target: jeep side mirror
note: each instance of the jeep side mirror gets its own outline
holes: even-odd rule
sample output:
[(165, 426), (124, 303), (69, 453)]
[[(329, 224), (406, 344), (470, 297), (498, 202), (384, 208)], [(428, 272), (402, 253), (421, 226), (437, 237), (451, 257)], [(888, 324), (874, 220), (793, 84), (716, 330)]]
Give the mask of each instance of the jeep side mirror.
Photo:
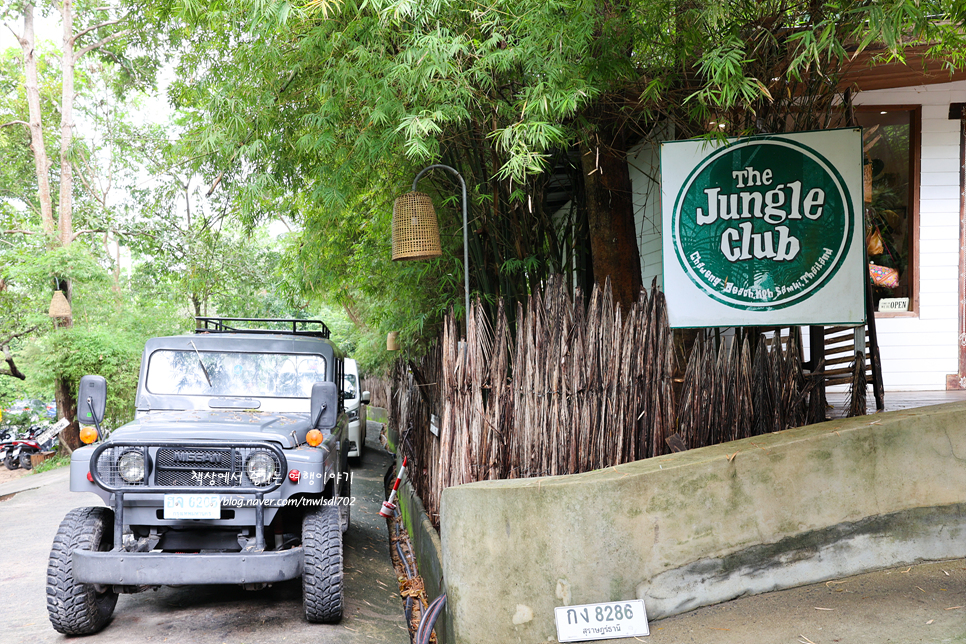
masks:
[(371, 395), (369, 391), (363, 391), (361, 395), (360, 402), (363, 404), (369, 404), (371, 399)]
[(107, 388), (106, 379), (98, 375), (86, 375), (81, 378), (78, 389), (77, 402), (77, 418), (79, 423), (99, 425), (103, 420), (106, 408)]
[(312, 385), (310, 408), (310, 416), (313, 428), (330, 430), (336, 427), (339, 396), (339, 390), (334, 382), (317, 382)]

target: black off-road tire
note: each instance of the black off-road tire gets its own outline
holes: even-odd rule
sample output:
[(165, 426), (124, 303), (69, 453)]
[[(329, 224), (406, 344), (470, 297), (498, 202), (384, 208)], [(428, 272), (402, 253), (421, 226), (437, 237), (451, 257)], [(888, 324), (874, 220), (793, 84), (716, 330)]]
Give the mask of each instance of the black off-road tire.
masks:
[(21, 468), (27, 470), (31, 470), (32, 468), (31, 454), (27, 453), (22, 453), (19, 457), (19, 463)]
[(4, 466), (9, 470), (15, 470), (20, 468), (19, 458), (14, 458), (8, 455), (3, 460)]
[(76, 550), (106, 551), (111, 549), (113, 537), (113, 511), (104, 507), (88, 507), (71, 510), (62, 521), (54, 540), (49, 559), (47, 574), (47, 605), (49, 618), (55, 630), (66, 635), (88, 635), (100, 631), (110, 621), (119, 595), (111, 590), (98, 591), (95, 585), (77, 582), (74, 578), (71, 553)]
[(307, 513), (303, 519), (302, 536), (302, 543), (304, 555), (304, 565), (302, 581), (304, 610), (307, 621), (314, 623), (336, 623), (341, 620), (343, 613), (343, 547), (338, 506), (326, 505)]

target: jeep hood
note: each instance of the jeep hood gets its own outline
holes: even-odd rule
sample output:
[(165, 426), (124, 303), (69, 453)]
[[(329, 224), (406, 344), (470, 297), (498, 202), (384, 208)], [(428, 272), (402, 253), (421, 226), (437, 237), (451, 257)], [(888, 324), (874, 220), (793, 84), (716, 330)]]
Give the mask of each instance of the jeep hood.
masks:
[(240, 411), (190, 411), (155, 412), (145, 415), (121, 427), (111, 434), (111, 439), (147, 441), (168, 440), (211, 440), (244, 442), (259, 441), (273, 441), (285, 448), (292, 448), (304, 441), (304, 436), (310, 425), (307, 414), (294, 414)]

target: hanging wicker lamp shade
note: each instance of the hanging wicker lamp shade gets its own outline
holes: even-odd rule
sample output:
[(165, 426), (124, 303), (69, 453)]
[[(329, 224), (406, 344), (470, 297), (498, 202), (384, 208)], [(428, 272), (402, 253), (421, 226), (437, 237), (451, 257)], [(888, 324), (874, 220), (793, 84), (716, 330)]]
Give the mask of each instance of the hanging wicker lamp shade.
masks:
[(394, 202), (392, 228), (392, 260), (418, 260), (435, 258), (442, 255), (437, 219), (430, 197), (425, 194), (413, 191), (397, 198)]
[(387, 351), (396, 351), (400, 349), (398, 339), (399, 333), (398, 331), (394, 331), (387, 334)]
[(48, 314), (50, 318), (61, 319), (70, 318), (72, 315), (72, 310), (69, 302), (63, 292), (64, 291), (56, 290), (53, 294)]

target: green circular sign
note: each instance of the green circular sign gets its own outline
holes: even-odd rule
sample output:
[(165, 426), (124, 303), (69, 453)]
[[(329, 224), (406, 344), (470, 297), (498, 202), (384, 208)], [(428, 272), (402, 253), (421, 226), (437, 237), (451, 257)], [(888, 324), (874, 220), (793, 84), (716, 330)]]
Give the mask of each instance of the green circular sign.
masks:
[(840, 174), (823, 156), (808, 147), (786, 138), (745, 139), (714, 151), (693, 170), (678, 195), (672, 215), (671, 236), (677, 260), (692, 281), (715, 300), (737, 309), (761, 311), (785, 308), (815, 295), (840, 268), (852, 241), (854, 213), (851, 196)]

